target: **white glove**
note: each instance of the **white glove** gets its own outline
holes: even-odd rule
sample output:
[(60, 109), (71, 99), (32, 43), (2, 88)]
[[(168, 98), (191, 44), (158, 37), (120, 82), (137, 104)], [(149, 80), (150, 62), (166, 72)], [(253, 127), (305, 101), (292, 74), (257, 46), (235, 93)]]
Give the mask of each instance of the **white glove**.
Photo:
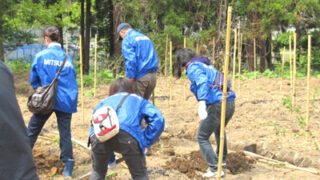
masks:
[(200, 118), (200, 120), (203, 120), (207, 118), (206, 102), (207, 101), (199, 101), (198, 114)]

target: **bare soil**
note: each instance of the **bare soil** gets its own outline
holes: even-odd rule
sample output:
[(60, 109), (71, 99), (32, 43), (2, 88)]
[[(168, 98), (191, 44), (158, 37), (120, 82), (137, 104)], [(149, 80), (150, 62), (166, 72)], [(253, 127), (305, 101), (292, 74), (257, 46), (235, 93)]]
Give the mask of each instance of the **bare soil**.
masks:
[[(306, 107), (306, 79), (298, 79), (296, 85), (296, 99), (295, 103), (300, 112), (290, 112), (283, 104), (283, 98), (290, 97), (290, 84), (288, 80), (284, 81), (280, 90), (280, 79), (270, 79), (260, 78), (256, 80), (243, 80), (239, 91), (237, 80), (234, 88), (237, 94), (236, 105), (236, 112), (226, 128), (228, 140), (228, 152), (227, 166), (223, 168), (225, 174), (224, 179), (320, 179), (320, 175), (316, 175), (312, 173), (285, 167), (283, 163), (263, 162), (246, 155), (240, 151), (246, 150), (274, 159), (320, 172), (320, 79), (313, 78), (311, 85), (311, 109), (309, 125), (309, 132), (305, 131), (302, 120), (297, 117), (305, 117)], [(196, 136), (199, 120), (197, 113), (197, 101), (189, 90), (190, 81), (181, 79), (172, 79), (172, 101), (170, 102), (170, 95), (169, 78), (158, 77), (155, 93), (155, 104), (163, 114), (166, 120), (166, 128), (158, 141), (148, 151), (146, 159), (150, 179), (202, 179), (201, 175), (205, 172), (208, 167), (200, 154)], [(45, 125), (33, 151), (37, 169), (40, 179), (64, 179), (61, 175), (63, 164), (59, 160), (59, 137), (57, 130), (56, 116), (52, 115)], [(88, 136), (92, 111), (100, 101), (107, 97), (108, 85), (102, 85), (97, 87), (97, 97), (84, 97), (84, 119), (81, 118), (82, 113), (79, 96), (78, 112), (72, 115), (72, 137), (86, 144)], [(15, 78), (16, 94), (24, 118), (27, 125), (32, 114), (28, 110), (26, 105), (27, 99), (32, 90), (28, 82), (29, 75), (25, 73), (16, 73)], [(73, 178), (78, 179), (91, 171), (90, 151), (74, 142), (74, 154), (76, 161)], [(130, 179), (130, 174), (124, 161), (118, 168), (109, 170), (109, 179)], [(215, 149), (216, 147), (214, 136), (210, 137)], [(91, 88), (85, 88), (86, 92)]]

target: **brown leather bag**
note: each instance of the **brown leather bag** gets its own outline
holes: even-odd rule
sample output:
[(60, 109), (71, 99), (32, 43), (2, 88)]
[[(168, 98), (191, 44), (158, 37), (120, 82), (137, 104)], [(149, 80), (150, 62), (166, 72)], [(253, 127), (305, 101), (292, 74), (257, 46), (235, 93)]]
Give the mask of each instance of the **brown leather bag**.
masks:
[(55, 105), (56, 99), (58, 82), (61, 71), (64, 66), (67, 59), (67, 56), (66, 56), (56, 76), (52, 82), (48, 85), (42, 87), (40, 86), (36, 88), (35, 92), (31, 95), (29, 96), (27, 104), (29, 110), (34, 113), (37, 114), (46, 114), (50, 113), (53, 109)]

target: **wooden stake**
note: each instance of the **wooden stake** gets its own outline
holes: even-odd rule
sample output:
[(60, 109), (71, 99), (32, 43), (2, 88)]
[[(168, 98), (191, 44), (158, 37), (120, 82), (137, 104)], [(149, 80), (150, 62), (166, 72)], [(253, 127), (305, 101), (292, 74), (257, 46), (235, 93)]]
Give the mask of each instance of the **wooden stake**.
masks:
[(96, 95), (96, 85), (97, 83), (96, 78), (97, 64), (97, 48), (98, 44), (96, 43), (98, 43), (97, 38), (97, 33), (95, 36), (95, 55), (94, 70), (94, 98)]
[(213, 37), (212, 40), (213, 45), (212, 52), (212, 65), (216, 64), (215, 63), (215, 45), (216, 47), (215, 42), (215, 37)]
[(240, 92), (241, 86), (240, 87), (241, 72), (241, 61), (242, 45), (242, 34), (240, 32), (240, 28), (239, 30), (239, 40), (238, 55), (238, 96), (240, 96)]
[(296, 89), (295, 90), (296, 86), (295, 88), (296, 80), (296, 54), (297, 38), (296, 33), (294, 33), (294, 52), (293, 67), (293, 98), (292, 103), (293, 107), (295, 107), (295, 103)]
[(166, 36), (166, 42), (165, 57), (165, 67), (164, 68), (165, 72), (164, 73), (166, 77), (167, 75), (167, 66), (168, 52), (168, 33)]
[(257, 77), (256, 72), (256, 63), (257, 65), (256, 56), (256, 38), (254, 38), (254, 71), (255, 85), (256, 88)]
[(84, 94), (83, 90), (84, 92), (83, 81), (83, 61), (82, 57), (83, 59), (82, 54), (82, 37), (80, 34), (80, 72), (81, 86), (81, 90), (80, 94), (81, 100), (81, 113), (82, 111), (81, 118), (83, 124), (84, 122), (84, 101), (83, 92)]
[(199, 43), (197, 43), (196, 46), (196, 54), (199, 55)]
[(226, 42), (225, 40), (226, 45), (225, 54), (224, 76), (223, 95), (222, 99), (221, 116), (220, 138), (220, 143), (219, 150), (220, 154), (219, 152), (218, 168), (218, 180), (222, 179), (221, 178), (222, 163), (223, 157), (224, 140), (224, 136), (225, 116), (226, 111), (227, 91), (227, 85), (229, 62), (230, 35), (231, 27), (231, 22), (232, 8), (230, 5), (228, 8), (227, 25)]
[(284, 69), (285, 59), (284, 61), (284, 56), (286, 49), (284, 46), (282, 54), (282, 59), (281, 74), (281, 78), (280, 91), (282, 90), (283, 79)]
[(306, 120), (306, 130), (309, 131), (309, 122), (310, 116), (309, 118), (310, 104), (310, 84), (311, 76), (310, 78), (311, 64), (311, 45), (312, 47), (311, 40), (311, 35), (308, 35), (308, 58), (307, 75), (307, 103)]
[(170, 60), (169, 75), (169, 86), (170, 92), (169, 105), (169, 109), (171, 113), (172, 99), (172, 41), (170, 41), (170, 53), (169, 51), (170, 55)]
[(235, 79), (236, 63), (236, 58), (237, 42), (237, 30), (235, 27), (234, 32), (234, 44), (233, 59), (233, 68), (232, 83), (232, 88), (235, 88)]
[[(291, 100), (293, 99), (292, 93), (293, 85), (293, 75), (292, 60), (292, 37), (290, 34), (289, 39), (289, 55), (290, 71), (290, 86)], [(291, 104), (292, 106), (292, 101)]]
[[(186, 99), (186, 78), (187, 80), (186, 75), (186, 70), (184, 67), (183, 74), (183, 86), (184, 92), (183, 101), (187, 100)], [(184, 37), (184, 48), (186, 48), (186, 37)]]

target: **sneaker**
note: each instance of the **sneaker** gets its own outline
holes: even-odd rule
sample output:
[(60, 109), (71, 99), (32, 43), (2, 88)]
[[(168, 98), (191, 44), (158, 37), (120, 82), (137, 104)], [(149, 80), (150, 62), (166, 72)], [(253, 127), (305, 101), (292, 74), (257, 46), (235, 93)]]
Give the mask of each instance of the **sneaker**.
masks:
[(114, 161), (110, 164), (108, 164), (108, 169), (113, 169), (119, 166), (120, 165), (115, 162), (117, 161)]
[[(218, 173), (219, 172), (215, 171), (214, 172), (209, 169), (211, 168), (209, 168), (206, 173), (203, 174), (202, 177), (207, 178), (217, 178), (218, 177)], [(224, 173), (222, 169), (221, 171), (221, 177), (225, 176), (224, 175)]]

